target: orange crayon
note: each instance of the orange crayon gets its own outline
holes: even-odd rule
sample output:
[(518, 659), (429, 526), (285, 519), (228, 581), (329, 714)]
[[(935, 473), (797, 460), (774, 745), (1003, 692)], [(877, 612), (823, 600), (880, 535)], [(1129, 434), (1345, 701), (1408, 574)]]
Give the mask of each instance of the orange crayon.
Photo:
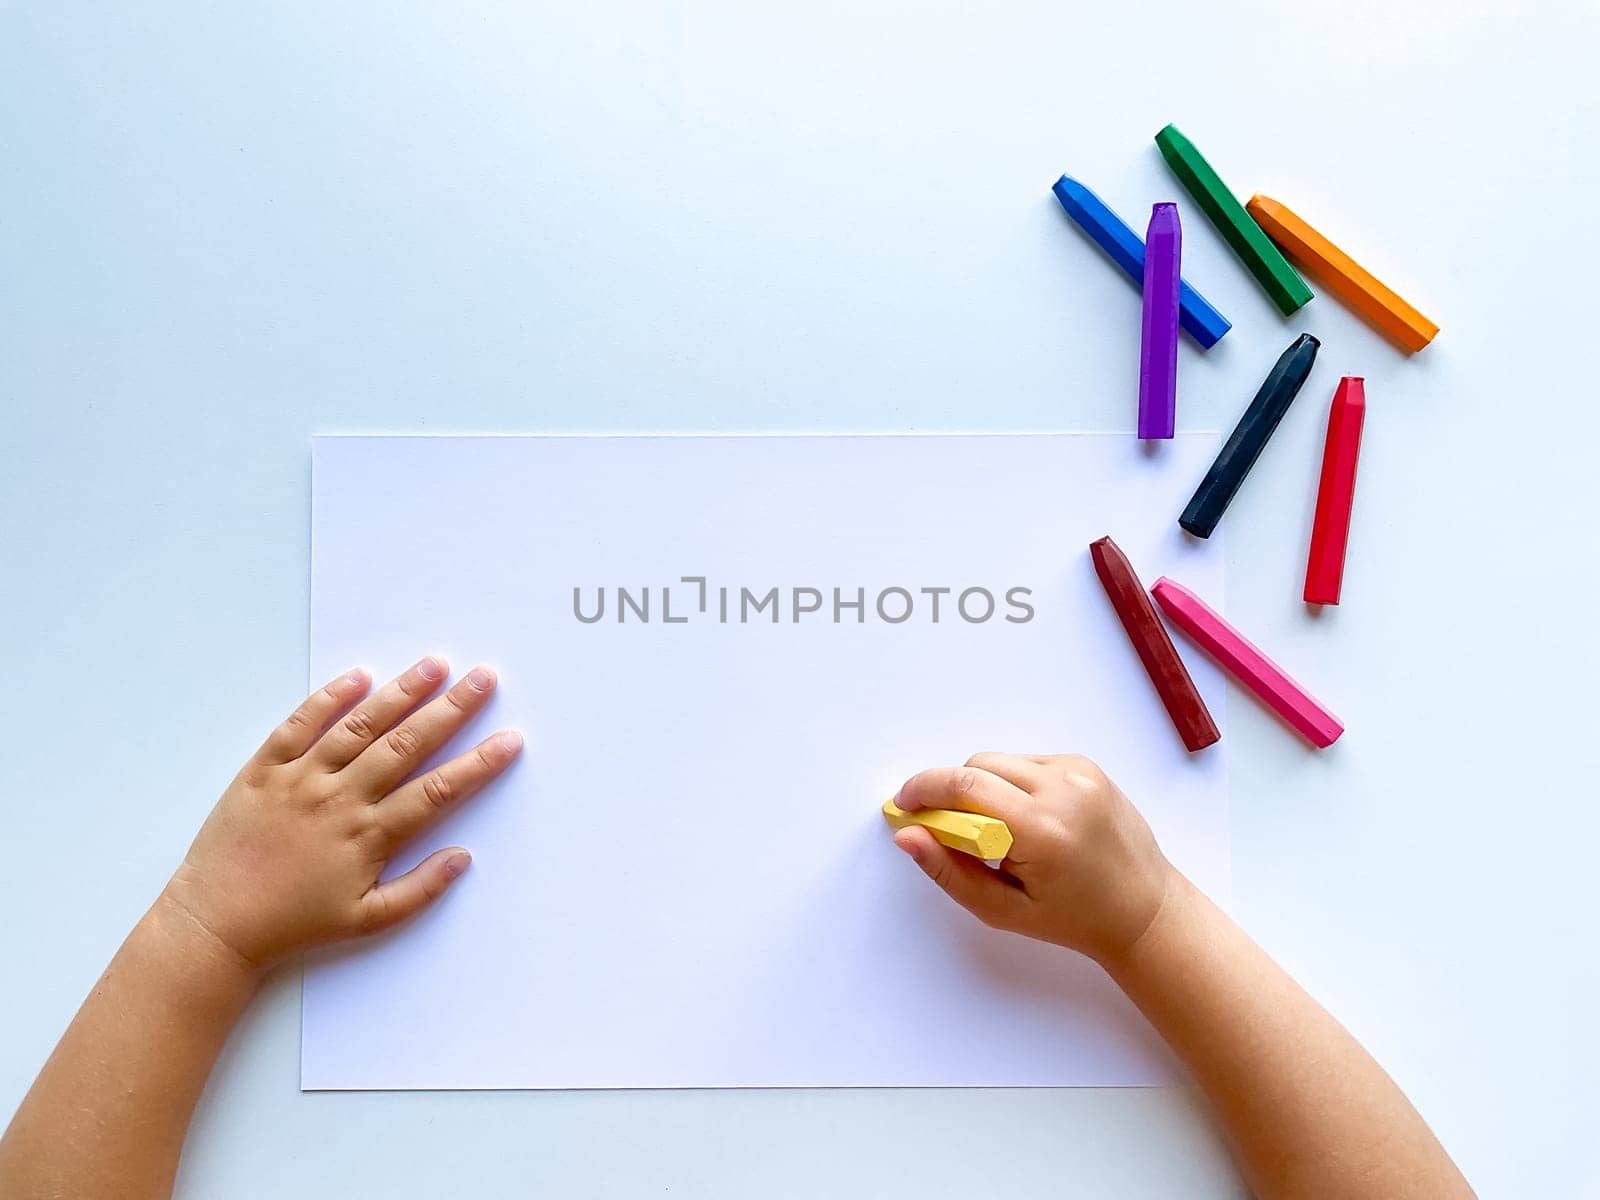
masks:
[(1436, 325), (1281, 202), (1257, 193), (1247, 204), (1247, 211), (1262, 229), (1293, 261), (1370, 324), (1412, 354), (1427, 346), (1439, 331)]

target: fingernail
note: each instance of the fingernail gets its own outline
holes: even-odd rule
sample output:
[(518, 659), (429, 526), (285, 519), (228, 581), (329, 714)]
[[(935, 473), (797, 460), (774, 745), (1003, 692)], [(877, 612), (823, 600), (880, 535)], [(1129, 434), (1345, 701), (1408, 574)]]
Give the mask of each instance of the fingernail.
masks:
[(431, 655), (425, 657), (418, 662), (417, 669), (424, 679), (435, 681), (441, 679), (445, 673), (445, 664), (439, 659)]
[(480, 666), (472, 669), (467, 676), (468, 683), (477, 690), (486, 691), (493, 686), (495, 678), (493, 672), (484, 667)]
[(513, 730), (507, 730), (497, 734), (497, 740), (501, 748), (510, 755), (514, 755), (521, 751), (524, 744), (524, 738), (520, 732)]
[(358, 686), (364, 684), (368, 678), (368, 673), (362, 668), (355, 668), (346, 673), (345, 680), (353, 686)]
[(448, 877), (453, 878), (457, 877), (463, 873), (471, 863), (471, 854), (463, 850), (451, 855), (444, 863), (444, 869)]

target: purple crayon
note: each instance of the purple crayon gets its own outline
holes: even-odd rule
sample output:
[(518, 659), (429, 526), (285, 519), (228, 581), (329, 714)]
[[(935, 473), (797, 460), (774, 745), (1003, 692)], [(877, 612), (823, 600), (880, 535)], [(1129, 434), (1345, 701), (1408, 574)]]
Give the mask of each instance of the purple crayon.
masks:
[(1174, 437), (1182, 231), (1175, 203), (1154, 204), (1146, 236), (1146, 253), (1144, 266), (1138, 429), (1139, 439), (1170, 439)]

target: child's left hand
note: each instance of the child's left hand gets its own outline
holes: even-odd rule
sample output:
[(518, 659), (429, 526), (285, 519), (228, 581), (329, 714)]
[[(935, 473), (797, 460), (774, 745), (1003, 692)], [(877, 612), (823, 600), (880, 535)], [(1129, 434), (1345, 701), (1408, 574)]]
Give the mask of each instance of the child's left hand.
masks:
[(380, 884), (380, 874), (400, 846), (507, 770), (523, 746), (515, 731), (499, 731), (465, 754), (412, 779), (419, 767), (484, 707), (497, 685), (493, 671), (478, 666), (431, 703), (447, 674), (446, 664), (430, 655), (368, 698), (369, 676), (352, 670), (313, 694), (271, 736), (228, 787), (160, 899), (205, 930), (249, 969), (261, 968), (298, 949), (375, 932), (409, 918), (440, 896), (471, 860), (464, 848), (440, 849), (400, 877)]

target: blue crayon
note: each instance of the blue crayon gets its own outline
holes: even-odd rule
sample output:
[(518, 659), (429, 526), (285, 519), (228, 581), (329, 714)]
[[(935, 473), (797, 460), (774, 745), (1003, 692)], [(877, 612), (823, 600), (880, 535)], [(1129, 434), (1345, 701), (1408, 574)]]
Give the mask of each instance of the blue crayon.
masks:
[[(1065, 211), (1112, 259), (1141, 289), (1143, 284), (1145, 248), (1143, 240), (1090, 189), (1064, 174), (1052, 190)], [(1180, 326), (1204, 349), (1209, 349), (1228, 332), (1232, 324), (1185, 280), (1180, 285)]]

